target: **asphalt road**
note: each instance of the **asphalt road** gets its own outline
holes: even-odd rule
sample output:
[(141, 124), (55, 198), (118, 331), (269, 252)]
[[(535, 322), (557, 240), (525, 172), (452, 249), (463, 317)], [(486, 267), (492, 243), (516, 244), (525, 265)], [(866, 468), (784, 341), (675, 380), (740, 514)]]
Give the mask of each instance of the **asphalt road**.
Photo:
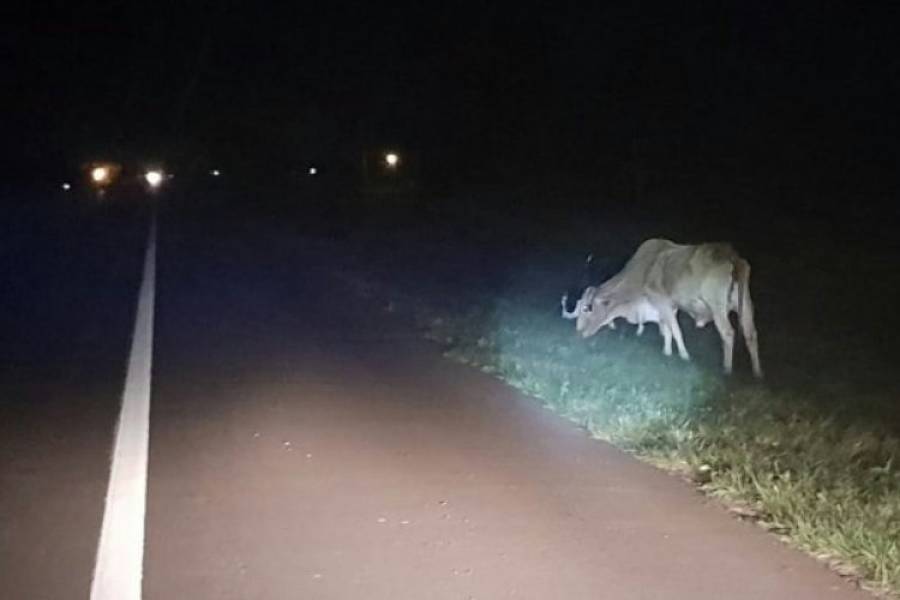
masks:
[[(445, 360), (401, 321), (344, 289), (333, 273), (340, 247), (251, 221), (210, 219), (164, 211), (159, 222), (148, 477), (143, 566), (144, 599), (350, 599), (448, 598), (782, 599), (865, 598), (849, 584), (752, 525), (736, 521), (681, 482), (596, 441), (490, 377)], [(0, 575), (4, 599), (88, 599), (109, 476), (110, 456), (125, 376), (148, 223), (146, 210), (75, 210), (54, 208), (20, 210), (4, 222), (0, 405)]]

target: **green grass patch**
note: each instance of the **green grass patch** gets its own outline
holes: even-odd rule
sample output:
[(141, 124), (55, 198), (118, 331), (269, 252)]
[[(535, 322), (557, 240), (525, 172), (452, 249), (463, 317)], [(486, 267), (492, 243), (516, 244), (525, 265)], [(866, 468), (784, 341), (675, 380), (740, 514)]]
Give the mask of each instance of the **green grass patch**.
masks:
[(518, 298), (484, 298), (437, 308), (414, 301), (420, 326), (428, 337), (444, 345), (447, 356), (492, 374), (541, 401), (548, 408), (585, 427), (591, 433), (661, 467), (685, 472), (705, 491), (770, 530), (876, 591), (900, 593), (900, 442), (896, 436), (865, 410), (853, 410), (854, 398), (818, 397), (826, 388), (844, 394), (853, 388), (825, 380), (821, 390), (784, 387), (777, 391), (743, 379), (726, 380), (718, 373), (718, 343), (713, 332), (705, 332), (706, 355), (691, 363), (662, 355), (659, 333), (651, 325), (641, 338), (628, 326), (604, 331), (588, 341), (575, 337), (574, 327), (545, 306)]

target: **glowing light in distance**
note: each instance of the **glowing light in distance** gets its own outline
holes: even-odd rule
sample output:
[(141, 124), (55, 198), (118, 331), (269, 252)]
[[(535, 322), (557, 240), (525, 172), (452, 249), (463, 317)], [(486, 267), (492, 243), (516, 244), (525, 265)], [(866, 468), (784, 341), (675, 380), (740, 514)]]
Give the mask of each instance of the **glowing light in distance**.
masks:
[(92, 180), (96, 183), (103, 183), (108, 181), (110, 176), (110, 171), (108, 167), (103, 166), (99, 166), (92, 169), (91, 174)]
[(397, 166), (399, 162), (399, 157), (396, 153), (390, 152), (385, 155), (385, 161), (388, 166), (393, 168)]
[(211, 176), (218, 177), (221, 175), (221, 171), (217, 169), (213, 169), (209, 172)]
[(67, 182), (61, 184), (61, 186), (63, 190), (68, 191), (71, 189), (71, 184)]
[(147, 183), (152, 187), (158, 187), (162, 183), (163, 179), (163, 175), (160, 171), (156, 170), (150, 170), (145, 173), (144, 177)]
[(311, 166), (308, 170), (308, 174), (311, 176), (313, 176), (317, 175), (318, 171), (316, 167), (315, 166)]

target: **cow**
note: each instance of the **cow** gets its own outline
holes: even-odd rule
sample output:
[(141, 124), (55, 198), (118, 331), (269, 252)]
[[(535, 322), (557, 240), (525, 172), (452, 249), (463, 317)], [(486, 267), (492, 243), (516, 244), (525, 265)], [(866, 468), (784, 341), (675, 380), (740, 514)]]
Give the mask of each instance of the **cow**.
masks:
[[(576, 328), (580, 333), (590, 325), (591, 331), (585, 337), (592, 335), (604, 325), (615, 329), (614, 319), (623, 316), (630, 322), (639, 324), (639, 331), (643, 331), (640, 316), (636, 311), (642, 311), (648, 316), (642, 321), (654, 321), (658, 322), (658, 318), (651, 318), (656, 313), (645, 310), (648, 303), (640, 301), (643, 283), (646, 279), (648, 267), (663, 248), (666, 240), (653, 240), (645, 241), (628, 261), (618, 261), (619, 268), (615, 271), (609, 271), (601, 284), (582, 286), (576, 297), (572, 295), (573, 289), (562, 296), (562, 318), (577, 320)], [(616, 310), (622, 314), (608, 315), (599, 320), (595, 319), (587, 319), (587, 314), (592, 311), (592, 300), (601, 288), (606, 293), (614, 290), (619, 292), (619, 298), (630, 298), (618, 304)], [(594, 256), (589, 254), (585, 267), (585, 275), (594, 264)]]
[(749, 288), (750, 266), (730, 245), (723, 243), (707, 243), (695, 245), (684, 245), (661, 239), (652, 239), (643, 242), (622, 271), (601, 285), (585, 292), (566, 317), (576, 319), (576, 330), (584, 337), (589, 337), (619, 317), (658, 322), (664, 339), (664, 354), (671, 355), (671, 340), (675, 341), (680, 356), (687, 361), (689, 357), (676, 316), (679, 309), (691, 316), (699, 328), (713, 321), (723, 342), (723, 366), (726, 373), (732, 373), (734, 333), (729, 317), (731, 312), (736, 312), (756, 378), (764, 377), (759, 358), (753, 306)]

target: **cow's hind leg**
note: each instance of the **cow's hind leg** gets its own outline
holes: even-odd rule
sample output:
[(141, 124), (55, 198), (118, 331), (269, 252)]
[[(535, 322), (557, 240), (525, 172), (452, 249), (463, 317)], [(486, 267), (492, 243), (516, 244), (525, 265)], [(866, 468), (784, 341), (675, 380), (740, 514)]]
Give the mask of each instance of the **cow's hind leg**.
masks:
[(753, 303), (747, 291), (743, 300), (743, 306), (739, 316), (741, 328), (745, 343), (752, 362), (754, 376), (758, 378), (763, 378), (763, 372), (759, 356), (757, 332), (755, 326)]

